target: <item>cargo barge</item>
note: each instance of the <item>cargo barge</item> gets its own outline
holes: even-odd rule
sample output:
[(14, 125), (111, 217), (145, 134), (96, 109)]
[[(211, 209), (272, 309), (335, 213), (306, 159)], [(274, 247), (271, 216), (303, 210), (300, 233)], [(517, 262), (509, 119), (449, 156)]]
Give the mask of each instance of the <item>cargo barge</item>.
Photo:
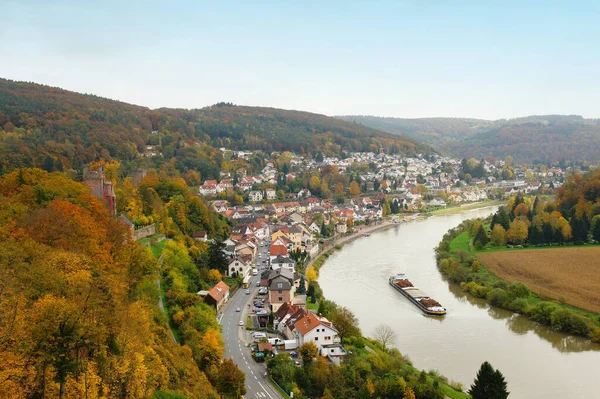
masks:
[(446, 309), (438, 302), (427, 295), (412, 284), (404, 274), (397, 274), (389, 278), (390, 285), (400, 292), (418, 307), (426, 314), (440, 316), (446, 314)]

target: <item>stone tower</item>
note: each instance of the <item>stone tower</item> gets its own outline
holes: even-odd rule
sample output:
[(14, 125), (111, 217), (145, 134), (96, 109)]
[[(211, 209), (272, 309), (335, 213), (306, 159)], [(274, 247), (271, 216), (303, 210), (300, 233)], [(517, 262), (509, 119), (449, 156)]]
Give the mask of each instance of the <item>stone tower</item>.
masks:
[(100, 198), (104, 200), (108, 209), (110, 216), (116, 216), (116, 194), (112, 182), (105, 180), (105, 169), (104, 165), (99, 165), (96, 170), (92, 170), (89, 165), (85, 165), (83, 171), (83, 182), (91, 189), (91, 194), (98, 198)]

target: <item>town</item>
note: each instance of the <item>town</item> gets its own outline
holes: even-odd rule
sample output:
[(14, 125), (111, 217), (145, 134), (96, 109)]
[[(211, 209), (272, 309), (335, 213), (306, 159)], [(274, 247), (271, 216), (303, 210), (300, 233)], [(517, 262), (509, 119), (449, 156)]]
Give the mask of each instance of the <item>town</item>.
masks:
[[(246, 295), (229, 310), (234, 318), (233, 308), (242, 315), (236, 324), (251, 331), (242, 332), (243, 341), (250, 343), (252, 357), (259, 363), (267, 355), (286, 349), (293, 357), (297, 357), (296, 349), (304, 343), (313, 342), (320, 354), (337, 365), (346, 354), (334, 324), (316, 312), (314, 297), (308, 296), (307, 265), (325, 249), (332, 246), (336, 239), (357, 232), (361, 228), (380, 221), (385, 217), (394, 223), (423, 212), (466, 203), (505, 198), (518, 192), (539, 193), (562, 185), (564, 173), (560, 167), (548, 168), (543, 165), (527, 169), (513, 166), (510, 159), (494, 163), (472, 160), (459, 160), (435, 155), (410, 157), (370, 153), (349, 153), (345, 159), (318, 156), (312, 159), (288, 153), (272, 153), (263, 166), (252, 173), (245, 167), (220, 171), (220, 180), (208, 179), (198, 187), (198, 194), (206, 199), (217, 212), (232, 223), (231, 235), (224, 241), (224, 252), (228, 260), (227, 276), (239, 278)], [(214, 288), (197, 293), (220, 312), (229, 299), (229, 287), (220, 281)], [(221, 150), (225, 156), (243, 162), (256, 157), (252, 152)], [(210, 239), (204, 231), (193, 232), (194, 239), (206, 241)]]

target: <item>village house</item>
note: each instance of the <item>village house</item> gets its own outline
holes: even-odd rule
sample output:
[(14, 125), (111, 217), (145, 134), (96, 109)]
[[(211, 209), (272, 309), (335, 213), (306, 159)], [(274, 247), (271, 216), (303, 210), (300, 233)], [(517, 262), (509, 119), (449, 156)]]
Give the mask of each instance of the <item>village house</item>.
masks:
[(279, 255), (272, 259), (270, 263), (272, 270), (276, 270), (282, 268), (283, 268), (287, 269), (293, 273), (295, 270), (295, 263), (293, 260), (286, 256), (282, 255)]
[(300, 345), (311, 342), (315, 344), (319, 350), (325, 345), (330, 345), (339, 342), (338, 331), (335, 329), (330, 321), (323, 317), (319, 317), (311, 312), (306, 312), (302, 317), (298, 318), (294, 324), (295, 327), (293, 332)]
[(197, 295), (204, 297), (204, 301), (208, 304), (215, 307), (216, 311), (219, 312), (221, 308), (229, 299), (229, 287), (222, 281), (220, 281), (208, 291), (199, 291)]
[(239, 276), (244, 277), (249, 275), (252, 268), (252, 263), (247, 261), (249, 259), (246, 257), (237, 257), (229, 259), (228, 272), (228, 276), (232, 277), (237, 274)]
[(273, 200), (277, 199), (276, 192), (276, 190), (272, 189), (267, 189), (265, 190), (266, 200)]
[(281, 269), (270, 271), (267, 281), (268, 293), (268, 299), (271, 311), (276, 312), (283, 303), (291, 303), (295, 292), (294, 277), (294, 273), (284, 268), (279, 268)]
[(252, 202), (259, 202), (263, 200), (263, 195), (262, 191), (254, 190), (252, 192), (251, 190), (248, 196), (248, 200)]
[(217, 192), (217, 181), (215, 180), (206, 180), (203, 185), (202, 184), (199, 188), (199, 194), (204, 196), (209, 195), (215, 195)]
[(193, 231), (192, 236), (194, 239), (199, 241), (206, 242), (207, 240), (207, 233), (204, 231)]

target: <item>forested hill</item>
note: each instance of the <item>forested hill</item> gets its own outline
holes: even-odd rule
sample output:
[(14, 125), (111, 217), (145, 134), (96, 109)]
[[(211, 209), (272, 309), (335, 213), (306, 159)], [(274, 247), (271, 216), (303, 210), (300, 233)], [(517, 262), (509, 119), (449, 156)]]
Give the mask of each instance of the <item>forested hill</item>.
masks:
[(503, 119), (494, 121), (463, 118), (423, 118), (417, 119), (387, 118), (368, 116), (349, 116), (339, 116), (338, 118), (396, 134), (400, 134), (432, 146), (437, 150), (455, 157), (464, 158), (496, 157), (501, 159), (508, 155), (512, 155), (516, 162), (530, 163), (535, 161), (554, 162), (562, 160), (595, 161), (600, 160), (600, 119), (586, 119), (575, 115), (565, 116), (561, 115), (531, 116), (507, 120)]
[[(411, 153), (432, 151), (428, 148), (409, 140), (359, 125), (316, 114), (267, 108), (234, 106), (224, 103), (198, 110), (162, 109), (154, 110), (121, 102), (46, 86), (0, 79), (0, 173), (5, 173), (15, 168), (53, 166), (47, 170), (80, 169), (83, 164), (100, 159), (130, 161), (139, 158), (149, 144), (157, 152), (163, 154), (166, 161), (175, 158), (177, 166), (195, 167), (194, 162), (204, 165), (208, 176), (213, 173), (207, 165), (215, 162), (216, 147), (271, 151), (287, 150), (308, 153), (324, 151), (332, 155), (347, 151), (378, 151), (381, 147), (389, 151)], [(202, 146), (202, 153), (195, 156), (196, 161), (181, 161), (185, 157), (194, 158), (189, 146)]]

